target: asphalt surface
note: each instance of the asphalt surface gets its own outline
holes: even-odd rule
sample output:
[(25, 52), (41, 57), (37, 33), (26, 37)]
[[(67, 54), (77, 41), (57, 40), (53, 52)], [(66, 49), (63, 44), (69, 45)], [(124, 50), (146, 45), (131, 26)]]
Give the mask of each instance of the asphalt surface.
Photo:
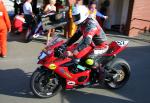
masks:
[[(116, 90), (110, 90), (102, 88), (85, 88), (76, 90), (68, 91), (64, 91), (55, 96), (51, 98), (45, 99), (40, 99), (34, 96), (31, 91), (29, 85), (29, 83), (30, 77), (32, 73), (39, 65), (36, 64), (37, 60), (37, 58), (40, 52), (44, 47), (45, 40), (36, 40), (32, 42), (28, 43), (24, 43), (23, 40), (23, 36), (13, 35), (9, 35), (8, 40), (8, 53), (7, 58), (4, 59), (0, 58), (0, 103), (150, 103), (150, 88), (149, 90), (150, 84), (150, 43), (132, 39), (130, 40), (128, 48), (122, 52), (119, 56), (127, 60), (129, 63), (131, 67), (131, 75), (130, 79), (127, 84), (123, 88)], [(109, 41), (116, 40), (121, 40), (126, 38), (121, 38), (109, 36)]]

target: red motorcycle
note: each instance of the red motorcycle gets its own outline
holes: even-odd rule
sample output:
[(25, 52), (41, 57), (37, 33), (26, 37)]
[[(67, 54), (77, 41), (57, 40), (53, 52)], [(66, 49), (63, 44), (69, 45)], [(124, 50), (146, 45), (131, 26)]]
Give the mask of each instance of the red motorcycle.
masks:
[[(62, 55), (56, 56), (55, 51), (54, 53), (56, 47), (57, 48), (62, 45), (65, 41), (61, 39), (56, 36), (52, 40), (48, 46), (40, 53), (38, 64), (41, 64), (41, 66), (35, 70), (33, 74), (32, 73), (31, 81), (30, 83), (32, 92), (37, 96), (43, 98), (51, 97), (55, 95), (63, 89), (67, 90), (70, 89), (77, 89), (77, 88), (98, 86), (98, 85), (102, 84), (107, 87), (112, 89), (116, 89), (120, 88), (126, 84), (130, 76), (130, 67), (128, 63), (123, 59), (119, 58), (116, 57), (116, 55), (126, 48), (128, 44), (128, 41), (112, 41), (109, 45), (108, 51), (101, 55), (97, 55), (94, 60), (94, 61), (98, 66), (97, 68), (93, 68), (93, 65), (89, 65), (84, 61), (91, 60), (87, 58), (86, 54), (83, 59), (79, 60), (72, 57), (67, 57), (62, 51)], [(77, 46), (76, 45), (76, 44), (66, 48), (70, 51)], [(89, 54), (95, 49), (92, 46), (88, 48), (91, 48)]]

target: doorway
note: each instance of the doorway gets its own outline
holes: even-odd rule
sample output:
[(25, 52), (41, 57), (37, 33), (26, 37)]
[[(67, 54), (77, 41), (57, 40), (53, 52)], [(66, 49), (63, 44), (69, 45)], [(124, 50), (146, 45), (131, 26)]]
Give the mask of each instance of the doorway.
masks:
[(111, 2), (109, 10), (110, 10), (109, 13), (109, 17), (110, 21), (111, 29), (117, 31), (122, 32), (125, 25), (126, 25), (127, 21), (128, 12), (129, 4), (129, 0), (111, 0)]

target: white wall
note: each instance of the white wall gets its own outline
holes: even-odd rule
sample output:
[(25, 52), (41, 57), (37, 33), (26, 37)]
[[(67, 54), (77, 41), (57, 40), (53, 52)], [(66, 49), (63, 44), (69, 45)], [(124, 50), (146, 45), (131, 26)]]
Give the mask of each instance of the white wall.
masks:
[(126, 24), (128, 13), (129, 0), (112, 0), (109, 10), (110, 10), (108, 15), (111, 23), (111, 25)]
[(123, 5), (122, 15), (121, 20), (121, 24), (124, 24), (125, 25), (127, 21), (128, 12), (129, 4), (129, 0), (124, 0)]
[(115, 0), (112, 0), (111, 4), (110, 4), (108, 16), (111, 24), (112, 25), (116, 24), (115, 23)]
[(122, 13), (123, 1), (127, 1), (125, 0), (112, 0), (110, 7), (109, 15), (111, 23), (111, 25), (121, 24), (119, 23), (121, 23)]

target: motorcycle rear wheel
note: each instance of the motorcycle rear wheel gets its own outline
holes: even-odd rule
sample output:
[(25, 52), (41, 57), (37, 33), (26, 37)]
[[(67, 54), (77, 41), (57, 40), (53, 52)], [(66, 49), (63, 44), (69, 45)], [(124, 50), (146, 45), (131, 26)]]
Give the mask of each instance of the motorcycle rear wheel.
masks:
[(53, 73), (46, 70), (43, 70), (37, 69), (33, 74), (31, 78), (30, 84), (31, 88), (32, 91), (35, 96), (42, 98), (47, 98), (51, 97), (55, 95), (60, 91), (62, 90), (62, 86), (61, 86), (57, 77), (55, 73), (54, 75)]
[(130, 74), (131, 70), (130, 72), (130, 67), (128, 63), (123, 59), (119, 58), (117, 58), (115, 59), (109, 63), (108, 63), (107, 67), (109, 68), (106, 69), (110, 76), (109, 75), (107, 79), (107, 75), (105, 79), (106, 79), (104, 85), (105, 83), (105, 86), (111, 89), (118, 89), (124, 86), (127, 82), (129, 80)]

